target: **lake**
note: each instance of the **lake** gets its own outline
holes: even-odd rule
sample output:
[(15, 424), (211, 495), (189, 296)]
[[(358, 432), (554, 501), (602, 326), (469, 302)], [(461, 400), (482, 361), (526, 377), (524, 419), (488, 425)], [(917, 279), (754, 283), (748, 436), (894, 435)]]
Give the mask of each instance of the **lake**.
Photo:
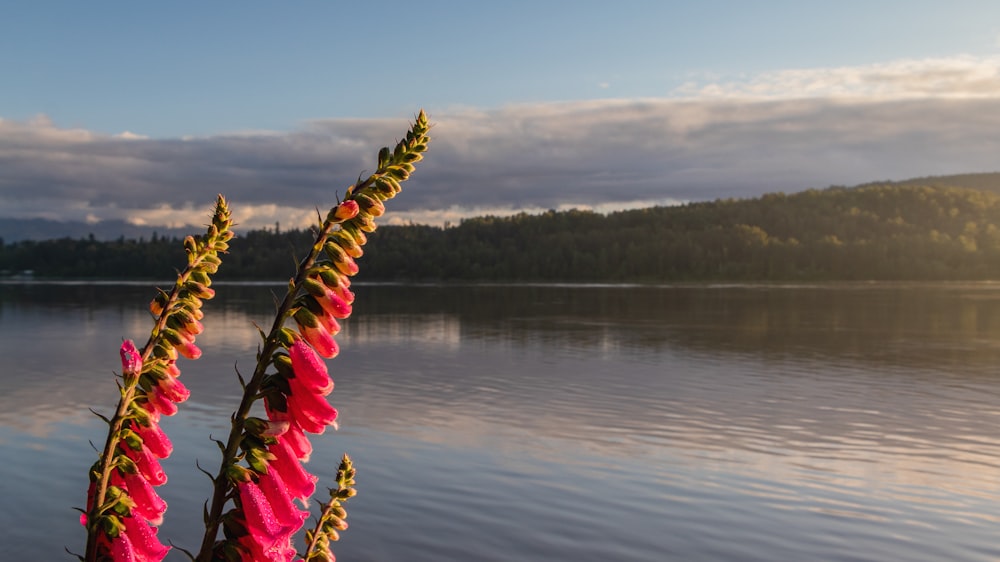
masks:
[[(358, 286), (354, 316), (343, 323), (340, 357), (328, 362), (337, 386), (330, 400), (341, 412), (340, 429), (317, 438), (309, 469), (329, 485), (344, 451), (358, 467), (358, 495), (347, 503), (350, 526), (334, 549), (341, 561), (777, 561), (985, 561), (1000, 558), (1000, 284), (823, 284), (813, 285), (582, 286)], [(89, 442), (104, 443), (104, 425), (87, 408), (108, 414), (114, 407), (118, 349), (123, 337), (145, 342), (151, 323), (145, 308), (154, 284), (31, 284), (0, 284), (0, 452), (0, 539), (6, 560), (71, 560), (64, 548), (82, 552), (85, 537), (73, 509), (84, 502), (87, 468), (97, 457)], [(170, 481), (158, 491), (170, 503), (160, 537), (193, 550), (201, 540), (201, 506), (211, 487), (194, 463), (216, 472), (220, 454), (209, 438), (228, 435), (227, 418), (239, 399), (235, 369), (251, 372), (258, 337), (252, 324), (270, 325), (273, 285), (215, 285), (219, 296), (207, 304), (202, 360), (179, 362), (193, 397), (162, 425), (175, 443), (175, 453), (163, 463)]]

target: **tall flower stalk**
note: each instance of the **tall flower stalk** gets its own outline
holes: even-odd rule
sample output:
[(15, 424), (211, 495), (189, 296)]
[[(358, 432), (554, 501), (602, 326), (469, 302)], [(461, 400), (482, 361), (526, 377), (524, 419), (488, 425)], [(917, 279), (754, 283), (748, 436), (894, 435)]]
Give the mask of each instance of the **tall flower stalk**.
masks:
[[(367, 235), (376, 229), (375, 219), (384, 213), (384, 202), (396, 195), (427, 147), (429, 124), (422, 110), (406, 135), (392, 150), (384, 148), (379, 152), (377, 169), (372, 175), (347, 189), (344, 199), (330, 210), (318, 228), (312, 247), (299, 264), (268, 333), (263, 332), (254, 373), (245, 381), (243, 398), (233, 416), (228, 440), (220, 445), (222, 456), (219, 472), (213, 477), (213, 494), (205, 515), (206, 530), (196, 560), (291, 560), (297, 555), (291, 539), (301, 529), (307, 516), (292, 500), (304, 501), (314, 493), (317, 478), (303, 468), (312, 450), (307, 434), (319, 434), (336, 423), (337, 413), (326, 398), (335, 387), (322, 358), (331, 359), (339, 352), (335, 337), (340, 328), (337, 320), (350, 316), (354, 299), (349, 278), (357, 273)], [(338, 495), (325, 505), (316, 528), (308, 533), (307, 560), (333, 560), (327, 544), (337, 538), (336, 530), (346, 527), (341, 501), (353, 494), (354, 469), (348, 461), (338, 478)], [(263, 399), (267, 419), (250, 417), (251, 406)]]
[(219, 254), (228, 250), (228, 242), (233, 236), (231, 215), (226, 201), (220, 194), (207, 233), (200, 237), (187, 237), (184, 242), (188, 263), (169, 292), (161, 291), (149, 305), (156, 320), (146, 344), (139, 350), (130, 339), (121, 346), (122, 371), (119, 385), (120, 399), (111, 419), (101, 416), (109, 426), (106, 441), (98, 460), (91, 468), (87, 502), (81, 521), (87, 531), (86, 561), (109, 560), (162, 560), (170, 549), (158, 540), (156, 527), (161, 523), (166, 504), (153, 489), (167, 481), (158, 461), (172, 453), (172, 443), (159, 426), (160, 416), (177, 413), (177, 403), (187, 400), (189, 392), (179, 379), (178, 356), (196, 360), (202, 353), (195, 343), (195, 337), (202, 332), (202, 302), (214, 296), (210, 276), (216, 272), (220, 264)]

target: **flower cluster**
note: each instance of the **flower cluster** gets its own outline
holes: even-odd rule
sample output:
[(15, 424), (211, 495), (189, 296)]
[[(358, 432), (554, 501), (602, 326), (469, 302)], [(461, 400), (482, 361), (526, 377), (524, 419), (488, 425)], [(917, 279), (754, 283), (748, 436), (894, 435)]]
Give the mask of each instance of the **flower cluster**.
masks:
[[(324, 361), (338, 355), (339, 321), (350, 317), (354, 300), (350, 279), (356, 272), (368, 234), (376, 231), (375, 219), (384, 213), (384, 202), (396, 195), (427, 147), (429, 125), (424, 111), (394, 150), (382, 148), (375, 173), (347, 190), (344, 199), (332, 208), (319, 226), (310, 252), (301, 262), (277, 311), (270, 332), (264, 334), (253, 375), (247, 380), (237, 373), (244, 391), (240, 404), (231, 417), (232, 427), (227, 442), (217, 441), (223, 453), (219, 471), (212, 479), (213, 493), (205, 509), (205, 533), (195, 561), (291, 561), (298, 555), (292, 541), (309, 515), (303, 507), (315, 491), (318, 479), (304, 468), (313, 450), (308, 434), (320, 434), (337, 423), (337, 410), (326, 400), (335, 387)], [(121, 345), (122, 372), (118, 407), (112, 418), (101, 417), (110, 427), (103, 452), (91, 470), (86, 509), (80, 519), (88, 534), (85, 562), (103, 560), (135, 562), (161, 561), (170, 550), (156, 536), (167, 506), (154, 489), (167, 481), (159, 461), (169, 456), (174, 448), (160, 426), (161, 416), (173, 416), (191, 393), (179, 380), (178, 358), (197, 359), (202, 353), (194, 341), (202, 331), (202, 302), (214, 296), (210, 277), (220, 266), (219, 254), (228, 250), (232, 223), (226, 202), (220, 195), (211, 226), (203, 237), (185, 239), (188, 263), (170, 292), (161, 291), (149, 306), (157, 320), (147, 343), (139, 350), (131, 340)], [(345, 454), (337, 475), (337, 488), (331, 490), (314, 529), (306, 533), (305, 561), (333, 561), (330, 545), (347, 526), (343, 502), (355, 495), (354, 467)], [(257, 401), (262, 400), (266, 419), (249, 415)]]
[[(356, 259), (362, 256), (368, 234), (376, 230), (375, 218), (384, 214), (384, 202), (397, 194), (429, 143), (427, 118), (422, 111), (413, 127), (391, 152), (387, 147), (380, 152), (378, 169), (370, 178), (348, 189), (344, 200), (330, 210), (319, 229), (311, 252), (300, 264), (278, 313), (270, 334), (265, 334), (254, 375), (245, 388), (243, 401), (234, 416), (234, 428), (224, 449), (222, 469), (215, 479), (215, 494), (208, 515), (209, 524), (198, 560), (222, 559), (237, 561), (260, 560), (290, 561), (297, 555), (291, 541), (306, 519), (293, 500), (305, 503), (314, 492), (318, 478), (303, 468), (313, 450), (307, 434), (322, 434), (328, 426), (337, 426), (337, 411), (326, 399), (335, 387), (323, 359), (332, 359), (340, 352), (335, 337), (340, 331), (339, 321), (350, 316), (354, 299), (350, 280), (359, 270)], [(309, 534), (310, 546), (305, 556), (310, 560), (332, 560), (328, 542), (338, 539), (337, 530), (346, 528), (343, 507), (337, 502), (334, 516)], [(267, 420), (249, 417), (250, 406), (259, 397), (263, 399)], [(215, 519), (222, 523), (225, 539), (216, 542)], [(223, 515), (221, 506), (232, 499), (232, 508)], [(284, 326), (286, 322), (294, 322), (295, 329)]]
[(159, 425), (161, 417), (177, 413), (177, 404), (186, 400), (190, 393), (179, 379), (178, 356), (196, 360), (201, 354), (194, 338), (204, 330), (201, 321), (203, 300), (213, 298), (210, 275), (216, 272), (220, 262), (218, 254), (227, 251), (232, 222), (227, 202), (220, 196), (217, 201), (212, 223), (203, 238), (188, 237), (185, 242), (189, 266), (179, 275), (171, 293), (160, 292), (149, 307), (157, 320), (149, 340), (141, 352), (130, 339), (124, 342), (120, 350), (122, 369), (121, 397), (115, 416), (107, 421), (110, 427), (105, 449), (91, 471), (87, 508), (80, 520), (88, 529), (87, 559), (150, 561), (162, 560), (170, 549), (158, 540), (156, 527), (160, 524), (167, 506), (154, 489), (168, 480), (158, 461), (172, 454), (172, 444)]
[(355, 470), (349, 456), (345, 454), (339, 466), (336, 479), (337, 487), (329, 490), (330, 498), (324, 507), (315, 528), (306, 532), (307, 549), (305, 562), (335, 562), (335, 557), (330, 548), (330, 542), (339, 540), (339, 531), (347, 530), (346, 513), (342, 505), (346, 500), (356, 495), (355, 482)]

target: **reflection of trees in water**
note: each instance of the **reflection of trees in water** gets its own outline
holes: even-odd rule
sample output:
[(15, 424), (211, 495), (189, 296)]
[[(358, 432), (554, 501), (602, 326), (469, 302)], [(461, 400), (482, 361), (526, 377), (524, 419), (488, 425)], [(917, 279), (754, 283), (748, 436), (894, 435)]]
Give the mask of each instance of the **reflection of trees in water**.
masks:
[[(907, 437), (911, 427), (920, 430), (922, 439), (943, 443), (953, 438), (955, 427), (974, 435), (985, 418), (975, 413), (993, 410), (988, 381), (971, 379), (968, 374), (992, 373), (1000, 357), (999, 294), (990, 286), (934, 286), (698, 287), (420, 286), (371, 285), (357, 287), (357, 315), (344, 322), (343, 355), (330, 365), (346, 400), (336, 403), (353, 425), (433, 439), (435, 429), (448, 438), (489, 439), (497, 423), (526, 436), (554, 438), (565, 444), (638, 455), (650, 443), (670, 443), (695, 450), (727, 451), (741, 442), (809, 453), (812, 447), (842, 446), (841, 437), (866, 437), (856, 424)], [(80, 402), (101, 405), (114, 393), (111, 377), (121, 337), (140, 338), (150, 326), (143, 308), (154, 292), (149, 286), (0, 286), (0, 319), (5, 330), (16, 330), (15, 319), (51, 327), (18, 345), (17, 352), (43, 358), (47, 371), (26, 372), (22, 360), (0, 403), (9, 416), (27, 416), (43, 404), (54, 412), (81, 412)], [(202, 422), (231, 412), (236, 385), (233, 364), (250, 361), (255, 346), (252, 322), (269, 322), (273, 308), (272, 292), (284, 287), (217, 285), (218, 297), (206, 306), (205, 358), (181, 366), (193, 396), (186, 418)], [(96, 329), (80, 332), (80, 318), (88, 318)], [(945, 420), (938, 411), (963, 409)], [(70, 354), (52, 351), (70, 344)], [(71, 317), (63, 326), (54, 319)]]
[(917, 366), (996, 363), (1000, 360), (1000, 290), (990, 285), (894, 285), (834, 284), (796, 287), (781, 286), (587, 287), (541, 286), (379, 286), (358, 288), (359, 304), (365, 312), (361, 321), (376, 322), (381, 315), (403, 315), (454, 314), (460, 321), (462, 338), (496, 338), (517, 342), (541, 341), (585, 350), (611, 345), (617, 348), (656, 351), (671, 347), (706, 353), (737, 353), (757, 356), (800, 355)]
[[(811, 356), (911, 366), (1000, 363), (1000, 288), (987, 284), (824, 284), (809, 286), (756, 285), (650, 287), (646, 286), (438, 285), (357, 285), (357, 315), (345, 322), (345, 337), (374, 335), (429, 339), (497, 339), (516, 344), (536, 343), (583, 351), (609, 348), (656, 352), (670, 347), (702, 353), (735, 353), (756, 356)], [(0, 286), (0, 312), (24, 306), (49, 308), (112, 307), (125, 313), (143, 309), (153, 294), (153, 285), (27, 284)], [(283, 285), (225, 285), (218, 285), (218, 298), (206, 305), (206, 314), (247, 315), (247, 322), (269, 322), (273, 309), (273, 294), (282, 292)]]

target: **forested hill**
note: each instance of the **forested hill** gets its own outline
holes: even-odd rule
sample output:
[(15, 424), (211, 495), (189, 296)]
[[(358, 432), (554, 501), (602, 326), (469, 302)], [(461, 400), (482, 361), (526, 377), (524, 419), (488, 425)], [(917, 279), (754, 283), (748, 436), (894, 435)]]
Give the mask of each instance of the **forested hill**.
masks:
[[(1000, 194), (970, 189), (893, 184), (806, 191), (789, 195), (771, 194), (755, 199), (727, 200), (618, 212), (607, 215), (578, 211), (470, 219), (448, 229), (425, 226), (384, 226), (372, 234), (361, 263), (360, 280), (648, 282), (714, 280), (1000, 279)], [(15, 272), (32, 269), (36, 277), (170, 278), (184, 260), (179, 240), (159, 238), (147, 241), (63, 240), (6, 244), (0, 252), (0, 270)], [(252, 231), (238, 234), (217, 279), (286, 279), (293, 267), (293, 254), (309, 246), (308, 232)]]

